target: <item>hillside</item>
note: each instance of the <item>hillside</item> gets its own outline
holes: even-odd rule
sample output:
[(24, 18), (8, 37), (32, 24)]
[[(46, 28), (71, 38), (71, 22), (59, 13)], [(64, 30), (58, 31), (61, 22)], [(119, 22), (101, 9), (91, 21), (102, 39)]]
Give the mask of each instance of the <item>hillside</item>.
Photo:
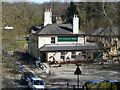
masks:
[[(7, 26), (11, 26), (14, 27), (14, 30), (3, 30), (3, 46), (4, 48), (13, 46), (16, 47), (16, 42), (17, 42), (19, 37), (25, 36), (28, 35), (29, 31), (29, 29), (33, 26), (38, 26), (42, 24), (43, 24), (44, 16), (44, 12), (45, 8), (49, 8), (51, 7), (51, 3), (47, 3), (39, 4), (23, 2), (21, 3), (5, 3), (5, 1), (2, 5), (2, 21), (3, 27)], [(80, 29), (84, 31), (84, 32), (88, 32), (91, 30), (98, 29), (96, 28), (102, 27), (113, 26), (117, 26), (119, 25), (118, 20), (119, 22), (119, 3), (104, 3), (104, 7), (103, 8), (103, 3), (89, 3), (85, 2), (83, 3), (75, 3), (77, 7), (78, 13), (78, 15), (80, 19)], [(69, 3), (63, 3), (56, 2), (52, 3), (53, 21), (54, 24), (55, 22), (55, 18), (56, 16), (60, 16), (65, 15), (67, 11), (66, 11), (69, 5)], [(64, 22), (64, 19), (63, 20)]]

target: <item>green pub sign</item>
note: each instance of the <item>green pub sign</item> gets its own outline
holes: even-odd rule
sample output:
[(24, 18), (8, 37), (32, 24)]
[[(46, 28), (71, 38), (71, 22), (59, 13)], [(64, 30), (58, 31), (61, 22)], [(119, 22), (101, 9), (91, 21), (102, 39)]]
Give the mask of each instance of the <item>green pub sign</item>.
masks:
[(58, 42), (77, 42), (78, 41), (78, 37), (76, 36), (58, 36)]

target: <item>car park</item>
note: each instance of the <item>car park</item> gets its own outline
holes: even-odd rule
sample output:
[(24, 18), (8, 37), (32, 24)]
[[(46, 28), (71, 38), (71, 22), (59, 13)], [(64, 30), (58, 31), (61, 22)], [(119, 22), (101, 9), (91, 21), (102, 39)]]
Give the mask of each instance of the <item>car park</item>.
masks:
[(28, 88), (35, 90), (41, 89), (45, 89), (46, 87), (42, 79), (40, 79), (42, 78), (32, 77), (29, 82), (28, 84)]
[(35, 77), (33, 73), (31, 72), (24, 72), (21, 77), (22, 82), (26, 83), (24, 84), (28, 84), (28, 83), (30, 79), (30, 78)]

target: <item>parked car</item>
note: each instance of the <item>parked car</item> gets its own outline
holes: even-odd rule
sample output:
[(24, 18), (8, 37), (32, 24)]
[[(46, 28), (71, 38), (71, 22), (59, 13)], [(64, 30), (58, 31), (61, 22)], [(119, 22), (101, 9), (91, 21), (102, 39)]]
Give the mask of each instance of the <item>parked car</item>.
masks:
[(46, 87), (42, 79), (41, 78), (33, 77), (32, 77), (29, 82), (28, 84), (28, 88), (35, 90), (40, 89), (45, 89)]
[(29, 80), (33, 77), (35, 77), (33, 73), (31, 72), (24, 72), (21, 77), (21, 80), (26, 84), (28, 84)]
[(83, 84), (95, 83), (101, 83), (101, 81), (94, 80), (90, 80), (86, 82)]
[(88, 81), (87, 81), (82, 85), (83, 89), (86, 88), (88, 88), (88, 85), (92, 83), (101, 83), (101, 81), (94, 80), (90, 80)]
[(107, 80), (102, 81), (104, 82), (118, 82), (120, 81), (116, 80), (107, 79)]

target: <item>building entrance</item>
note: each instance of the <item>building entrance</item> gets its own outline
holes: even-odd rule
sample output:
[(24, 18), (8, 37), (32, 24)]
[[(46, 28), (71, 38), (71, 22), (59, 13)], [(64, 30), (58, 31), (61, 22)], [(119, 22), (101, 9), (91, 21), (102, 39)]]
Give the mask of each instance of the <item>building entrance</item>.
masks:
[(47, 62), (46, 53), (42, 53), (42, 62)]

